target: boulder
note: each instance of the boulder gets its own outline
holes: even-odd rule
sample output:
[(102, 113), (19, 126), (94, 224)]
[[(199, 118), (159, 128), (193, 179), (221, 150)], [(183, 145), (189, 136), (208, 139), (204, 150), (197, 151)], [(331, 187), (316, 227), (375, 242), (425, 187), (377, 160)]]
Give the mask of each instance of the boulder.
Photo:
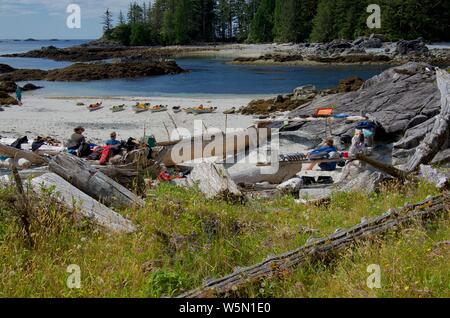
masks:
[(31, 83), (28, 83), (26, 84), (22, 87), (23, 92), (24, 91), (28, 91), (37, 90), (42, 88), (44, 87), (38, 86), (37, 86)]
[(0, 84), (0, 91), (6, 92), (9, 93), (15, 92), (17, 87), (16, 83), (12, 81), (1, 81)]
[(6, 64), (0, 64), (0, 74), (7, 73), (11, 72), (15, 70), (16, 69)]
[(363, 85), (365, 81), (358, 77), (354, 76), (343, 80), (341, 80), (337, 87), (334, 90), (335, 93), (343, 93), (356, 91), (360, 89)]
[(403, 40), (398, 42), (397, 44), (396, 53), (400, 55), (419, 54), (424, 54), (429, 52), (429, 50), (426, 44), (422, 38), (420, 38), (415, 40), (409, 41)]
[(315, 86), (311, 85), (304, 85), (306, 86), (301, 86), (295, 89), (294, 89), (292, 98), (295, 100), (308, 100), (314, 98), (318, 93), (318, 92)]
[(436, 155), (432, 162), (432, 165), (437, 165), (441, 166), (448, 167), (450, 166), (450, 148), (443, 150)]
[(0, 105), (18, 105), (18, 103), (16, 99), (11, 96), (7, 93), (2, 91), (0, 91)]

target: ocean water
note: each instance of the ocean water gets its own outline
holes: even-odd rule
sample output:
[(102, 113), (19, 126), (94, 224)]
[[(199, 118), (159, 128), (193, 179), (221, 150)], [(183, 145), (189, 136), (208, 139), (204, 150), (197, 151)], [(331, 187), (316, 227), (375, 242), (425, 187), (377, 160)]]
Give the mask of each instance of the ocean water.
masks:
[[(231, 61), (221, 58), (183, 58), (177, 59), (177, 63), (189, 72), (184, 74), (150, 77), (146, 78), (107, 80), (84, 82), (56, 82), (36, 81), (32, 82), (45, 88), (32, 93), (33, 95), (56, 96), (193, 96), (218, 95), (267, 95), (288, 93), (299, 86), (312, 84), (321, 89), (336, 86), (340, 80), (353, 76), (358, 76), (367, 79), (385, 70), (388, 66), (380, 65), (328, 66), (280, 66), (258, 65), (235, 65), (228, 63)], [(67, 47), (82, 43), (86, 41), (47, 41), (27, 42), (7, 41), (0, 43), (0, 54), (26, 51), (44, 46), (53, 45), (57, 47)], [(17, 68), (29, 68), (52, 69), (71, 65), (67, 62), (57, 62), (44, 59), (0, 58), (0, 63), (5, 63)]]

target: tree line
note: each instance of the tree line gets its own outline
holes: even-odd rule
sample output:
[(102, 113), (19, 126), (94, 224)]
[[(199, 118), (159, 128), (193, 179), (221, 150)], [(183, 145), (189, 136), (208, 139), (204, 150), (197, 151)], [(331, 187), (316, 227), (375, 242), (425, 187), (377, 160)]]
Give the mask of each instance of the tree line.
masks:
[(337, 39), (350, 39), (375, 33), (384, 35), (387, 40), (412, 39), (419, 37), (432, 41), (450, 40), (450, 1), (426, 0), (378, 0), (377, 4), (381, 7), (381, 29), (369, 29), (366, 23), (368, 16), (367, 7), (374, 0), (194, 0), (156, 0), (146, 3), (131, 2), (127, 12), (112, 13), (108, 8), (103, 17), (104, 37), (127, 45), (157, 45), (186, 44), (204, 42), (238, 42), (257, 43), (280, 42), (325, 42)]

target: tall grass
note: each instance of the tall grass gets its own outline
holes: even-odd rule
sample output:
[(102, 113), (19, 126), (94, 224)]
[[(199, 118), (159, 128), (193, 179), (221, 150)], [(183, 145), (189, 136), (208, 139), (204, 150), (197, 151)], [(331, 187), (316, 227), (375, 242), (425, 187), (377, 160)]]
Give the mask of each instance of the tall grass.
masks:
[[(206, 280), (231, 273), (237, 267), (249, 266), (270, 256), (303, 246), (311, 236), (320, 237), (333, 233), (337, 228), (346, 228), (360, 222), (361, 218), (377, 216), (389, 209), (422, 200), (439, 192), (428, 184), (406, 186), (392, 185), (383, 188), (379, 193), (368, 195), (362, 192), (334, 194), (331, 205), (324, 207), (308, 207), (296, 204), (290, 195), (251, 201), (242, 206), (219, 201), (209, 201), (196, 191), (164, 185), (150, 191), (144, 208), (137, 210), (125, 210), (121, 212), (138, 226), (138, 231), (130, 235), (111, 235), (97, 228), (75, 222), (71, 214), (51, 199), (51, 192), (36, 200), (33, 214), (32, 235), (37, 244), (31, 249), (27, 248), (20, 233), (20, 223), (14, 216), (10, 202), (15, 192), (11, 189), (0, 189), (0, 297), (150, 297), (173, 296), (200, 285)], [(431, 228), (416, 227), (371, 243), (347, 250), (331, 264), (312, 264), (296, 269), (286, 277), (251, 286), (241, 292), (240, 296), (261, 297), (334, 297), (338, 296), (413, 297), (449, 296), (448, 250), (444, 246), (434, 247), (440, 241), (448, 240), (449, 229), (447, 220), (440, 220)], [(366, 269), (369, 264), (379, 264), (383, 270), (383, 289), (370, 291), (365, 284), (368, 274)], [(81, 267), (81, 289), (71, 289), (66, 286), (67, 268), (72, 263)]]

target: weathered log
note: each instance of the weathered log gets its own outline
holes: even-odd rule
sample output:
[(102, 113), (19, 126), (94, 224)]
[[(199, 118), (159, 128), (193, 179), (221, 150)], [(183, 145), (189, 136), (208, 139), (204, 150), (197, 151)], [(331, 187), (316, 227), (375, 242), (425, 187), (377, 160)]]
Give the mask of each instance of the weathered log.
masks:
[(88, 164), (86, 161), (68, 154), (60, 154), (53, 159), (49, 164), (50, 171), (55, 173), (63, 178), (74, 186), (87, 194), (93, 198), (108, 206), (120, 207), (143, 206), (144, 204), (143, 200), (130, 191)]
[[(257, 129), (255, 126), (250, 128), (232, 133), (214, 132), (207, 132), (203, 135), (193, 137), (174, 142), (174, 144), (166, 143), (165, 151), (158, 156), (158, 160), (168, 166), (174, 166), (199, 159), (203, 159), (212, 157), (225, 158), (229, 156), (234, 156), (248, 150), (253, 150), (262, 145), (267, 143), (271, 135), (271, 129)], [(164, 145), (162, 143), (157, 145)]]
[(363, 161), (377, 169), (400, 180), (405, 180), (408, 178), (409, 174), (406, 172), (396, 168), (395, 167), (391, 165), (385, 164), (362, 154), (358, 154), (356, 157), (357, 160)]
[(37, 165), (44, 165), (48, 163), (48, 160), (45, 158), (33, 153), (33, 152), (17, 149), (6, 145), (0, 144), (0, 154), (1, 154), (16, 160), (22, 158), (27, 160), (32, 163), (30, 164)]
[(236, 184), (231, 179), (224, 167), (220, 165), (205, 162), (207, 163), (202, 163), (195, 166), (188, 177), (188, 184), (192, 186), (198, 185), (200, 191), (204, 194), (207, 199), (211, 199), (219, 197), (226, 198), (232, 200), (239, 200), (243, 198), (243, 195)]
[(113, 232), (124, 233), (133, 233), (136, 229), (132, 222), (126, 219), (119, 214), (113, 211), (76, 188), (59, 176), (53, 173), (48, 173), (31, 180), (31, 184), (34, 190), (39, 193), (44, 189), (54, 189), (57, 198), (69, 208), (77, 213), (82, 217), (87, 219), (91, 222)]
[(433, 129), (425, 138), (416, 150), (414, 154), (405, 166), (404, 170), (411, 173), (417, 171), (421, 164), (427, 165), (432, 161), (438, 152), (442, 150), (442, 146), (448, 141), (450, 132), (450, 74), (443, 70), (437, 70), (437, 84), (441, 94), (441, 112), (437, 117)]
[(411, 224), (416, 220), (427, 219), (448, 214), (450, 200), (449, 193), (443, 194), (412, 206), (408, 206), (397, 210), (391, 210), (379, 217), (371, 220), (365, 220), (360, 224), (346, 231), (340, 231), (330, 236), (323, 239), (317, 240), (298, 249), (276, 257), (272, 257), (259, 264), (246, 268), (237, 270), (231, 275), (215, 280), (209, 282), (197, 289), (188, 292), (180, 296), (180, 298), (201, 298), (221, 296), (234, 292), (252, 283), (258, 282), (259, 280), (272, 277), (298, 266), (308, 261), (334, 255), (338, 251), (351, 246), (357, 242), (369, 239), (395, 229), (401, 228)]
[[(280, 184), (294, 177), (301, 171), (303, 166), (302, 162), (298, 162), (286, 163), (283, 162), (279, 164), (277, 171), (270, 172), (270, 166), (267, 167), (249, 164), (242, 164), (238, 163), (228, 169), (232, 180), (238, 184), (245, 183), (257, 183), (268, 182), (272, 184)], [(264, 169), (268, 170), (265, 173)]]

